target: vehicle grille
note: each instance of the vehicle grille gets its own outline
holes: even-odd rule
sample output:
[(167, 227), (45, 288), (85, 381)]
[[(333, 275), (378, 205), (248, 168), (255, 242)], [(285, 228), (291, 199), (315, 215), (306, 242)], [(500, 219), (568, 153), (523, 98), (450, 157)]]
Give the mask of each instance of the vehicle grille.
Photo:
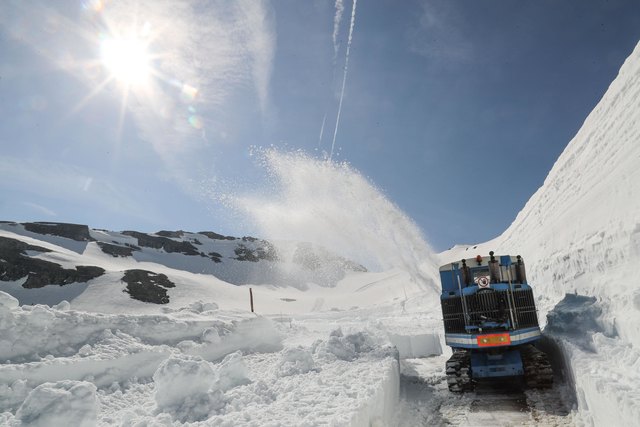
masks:
[[(468, 311), (468, 325), (480, 326), (484, 321), (500, 323), (505, 323), (509, 318), (508, 292), (483, 291), (466, 297), (466, 303)], [(532, 289), (520, 289), (513, 292), (518, 329), (523, 328), (538, 326), (538, 321)], [(465, 333), (465, 322), (461, 297), (452, 297), (441, 300), (444, 323), (446, 333)]]
[(444, 299), (441, 301), (442, 305), (443, 316), (445, 329), (445, 333), (465, 333), (465, 325), (463, 312), (462, 301), (460, 297), (454, 297), (452, 298)]
[(515, 290), (513, 293), (514, 302), (517, 309), (517, 320), (518, 328), (525, 328), (539, 326), (538, 321), (533, 293), (531, 289), (524, 289), (520, 290)]

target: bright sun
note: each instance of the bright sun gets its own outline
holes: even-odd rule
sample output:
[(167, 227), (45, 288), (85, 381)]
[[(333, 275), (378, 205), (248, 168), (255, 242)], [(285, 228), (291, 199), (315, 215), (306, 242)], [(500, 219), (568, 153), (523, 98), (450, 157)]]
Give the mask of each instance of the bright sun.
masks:
[(136, 36), (125, 38), (108, 38), (102, 41), (101, 46), (101, 61), (115, 79), (127, 85), (137, 85), (144, 84), (148, 79), (150, 75), (150, 61), (146, 43)]

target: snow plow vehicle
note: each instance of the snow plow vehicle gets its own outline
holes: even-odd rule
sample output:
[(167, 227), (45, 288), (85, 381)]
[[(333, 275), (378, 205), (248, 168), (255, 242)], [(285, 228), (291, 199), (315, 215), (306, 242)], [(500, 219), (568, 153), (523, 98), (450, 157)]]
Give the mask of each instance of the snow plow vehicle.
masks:
[(553, 374), (547, 354), (533, 346), (542, 336), (538, 321), (532, 287), (527, 283), (524, 262), (521, 256), (494, 256), (493, 250), (488, 257), (479, 256), (440, 266), (442, 289), (441, 300), (446, 344), (453, 348), (453, 354), (446, 364), (446, 373), (449, 390), (453, 392), (472, 391), (477, 380), (505, 377), (521, 377), (529, 388), (547, 388), (552, 386)]

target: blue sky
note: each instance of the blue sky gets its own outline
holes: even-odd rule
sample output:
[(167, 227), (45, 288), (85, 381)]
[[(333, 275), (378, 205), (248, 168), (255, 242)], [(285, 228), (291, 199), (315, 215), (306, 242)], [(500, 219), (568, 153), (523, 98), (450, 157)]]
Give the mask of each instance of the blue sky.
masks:
[[(225, 194), (264, 191), (271, 183), (252, 152), (255, 147), (275, 147), (283, 151), (300, 150), (318, 159), (330, 155), (340, 98), (353, 6), (352, 1), (210, 1), (182, 2), (177, 0), (111, 1), (8, 1), (0, 4), (0, 146), (0, 213), (3, 220), (76, 222), (113, 230), (157, 231), (161, 229), (210, 230), (233, 235), (256, 234), (253, 223), (224, 204)], [(605, 91), (640, 38), (640, 3), (634, 0), (426, 1), (360, 0), (356, 8), (343, 101), (332, 160), (349, 162), (417, 223), (437, 251), (455, 244), (487, 241), (502, 232), (541, 184), (556, 159)], [(123, 60), (119, 55), (136, 43), (142, 46)], [(132, 76), (131, 65), (144, 68)]]

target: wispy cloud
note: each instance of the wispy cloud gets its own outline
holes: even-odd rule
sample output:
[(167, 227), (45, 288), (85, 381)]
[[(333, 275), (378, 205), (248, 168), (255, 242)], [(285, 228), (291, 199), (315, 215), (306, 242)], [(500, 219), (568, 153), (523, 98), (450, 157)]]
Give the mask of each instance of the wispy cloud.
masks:
[(139, 0), (134, 10), (129, 2), (113, 2), (103, 12), (105, 21), (118, 25), (128, 25), (136, 20), (144, 20), (140, 24), (148, 22), (154, 39), (149, 49), (159, 56), (154, 65), (159, 75), (145, 92), (133, 93), (128, 102), (141, 138), (149, 142), (162, 159), (169, 180), (195, 199), (199, 199), (199, 189), (193, 183), (215, 173), (212, 168), (216, 163), (209, 150), (211, 145), (224, 139), (223, 133), (229, 124), (222, 118), (237, 99), (251, 94), (251, 88), (263, 115), (268, 117), (270, 106), (270, 85), (276, 41), (275, 22), (270, 8), (265, 0), (240, 0), (232, 2), (217, 0), (206, 2), (186, 2), (179, 0)]
[(254, 84), (263, 112), (267, 109), (269, 97), (269, 87), (273, 65), (273, 60), (275, 52), (276, 38), (272, 16), (264, 2), (252, 0), (238, 0), (237, 4), (239, 9), (239, 18), (236, 24), (240, 26), (240, 31), (242, 35), (242, 44), (247, 52)]
[[(101, 92), (115, 94), (113, 109), (121, 108), (121, 123), (113, 125), (122, 127), (126, 117), (132, 117), (140, 138), (148, 142), (165, 162), (165, 168), (175, 174), (178, 181), (188, 182), (193, 160), (201, 157), (206, 145), (222, 138), (220, 128), (226, 128), (223, 115), (235, 99), (255, 96), (263, 114), (267, 114), (270, 107), (270, 85), (276, 41), (275, 22), (271, 8), (266, 0), (240, 0), (231, 2), (224, 0), (183, 1), (179, 0), (138, 0), (134, 2), (101, 0), (51, 2), (34, 0), (30, 2), (16, 2), (0, 8), (0, 31), (7, 33), (14, 42), (24, 43), (50, 63), (77, 77), (87, 88), (87, 97), (61, 115), (79, 115), (90, 100)], [(113, 82), (107, 83), (108, 73), (100, 60), (100, 43), (107, 36), (148, 28), (154, 77), (145, 89), (132, 87), (127, 96), (119, 99), (120, 92)]]
[[(136, 22), (149, 23), (154, 39), (150, 49), (159, 56), (155, 64), (160, 77), (146, 93), (134, 94), (137, 98), (130, 101), (143, 137), (152, 143), (159, 152), (168, 152), (171, 157), (178, 151), (190, 148), (189, 142), (199, 142), (202, 129), (215, 122), (216, 111), (224, 106), (237, 90), (253, 85), (260, 105), (264, 111), (269, 103), (269, 89), (275, 45), (275, 30), (270, 10), (264, 1), (244, 0), (233, 2), (215, 1), (205, 4), (172, 0), (141, 0), (134, 9), (128, 2), (113, 2), (103, 12), (105, 21), (111, 25), (131, 25)], [(185, 86), (194, 89), (184, 97)], [(198, 126), (189, 118), (198, 115)]]
[[(73, 87), (73, 94), (59, 103), (69, 106), (68, 110), (55, 112), (57, 135), (90, 135), (95, 122), (89, 115), (101, 110), (105, 119), (95, 129), (121, 129), (119, 141), (109, 133), (100, 138), (101, 143), (115, 145), (109, 148), (117, 155), (111, 160), (121, 168), (136, 167), (153, 170), (154, 179), (160, 178), (197, 200), (201, 197), (198, 181), (215, 178), (217, 165), (224, 160), (214, 158), (215, 144), (235, 139), (228, 136), (237, 124), (228, 119), (239, 106), (258, 105), (256, 111), (242, 113), (269, 116), (272, 106), (270, 90), (276, 43), (275, 15), (267, 0), (137, 0), (133, 2), (111, 0), (61, 1), (33, 0), (29, 2), (12, 2), (0, 5), (0, 32), (7, 42), (28, 47), (29, 56), (39, 60), (18, 64), (23, 67), (44, 63), (76, 79), (80, 84)], [(90, 204), (108, 212), (126, 208), (132, 217), (150, 215), (132, 193), (135, 188), (118, 187), (117, 180), (100, 179), (109, 172), (91, 172), (82, 166), (80, 157), (66, 156), (63, 165), (18, 157), (0, 160), (0, 175), (34, 195)], [(108, 81), (109, 71), (100, 58), (101, 42), (112, 35), (126, 33), (132, 30), (147, 31), (153, 76), (145, 87), (132, 86), (125, 98), (119, 81)], [(139, 165), (131, 153), (139, 153), (147, 143), (154, 164)], [(13, 67), (10, 62), (0, 67), (19, 80), (26, 70)], [(34, 79), (41, 78), (46, 72), (33, 69)], [(54, 81), (47, 76), (46, 85)], [(85, 98), (78, 102), (78, 93)]]

